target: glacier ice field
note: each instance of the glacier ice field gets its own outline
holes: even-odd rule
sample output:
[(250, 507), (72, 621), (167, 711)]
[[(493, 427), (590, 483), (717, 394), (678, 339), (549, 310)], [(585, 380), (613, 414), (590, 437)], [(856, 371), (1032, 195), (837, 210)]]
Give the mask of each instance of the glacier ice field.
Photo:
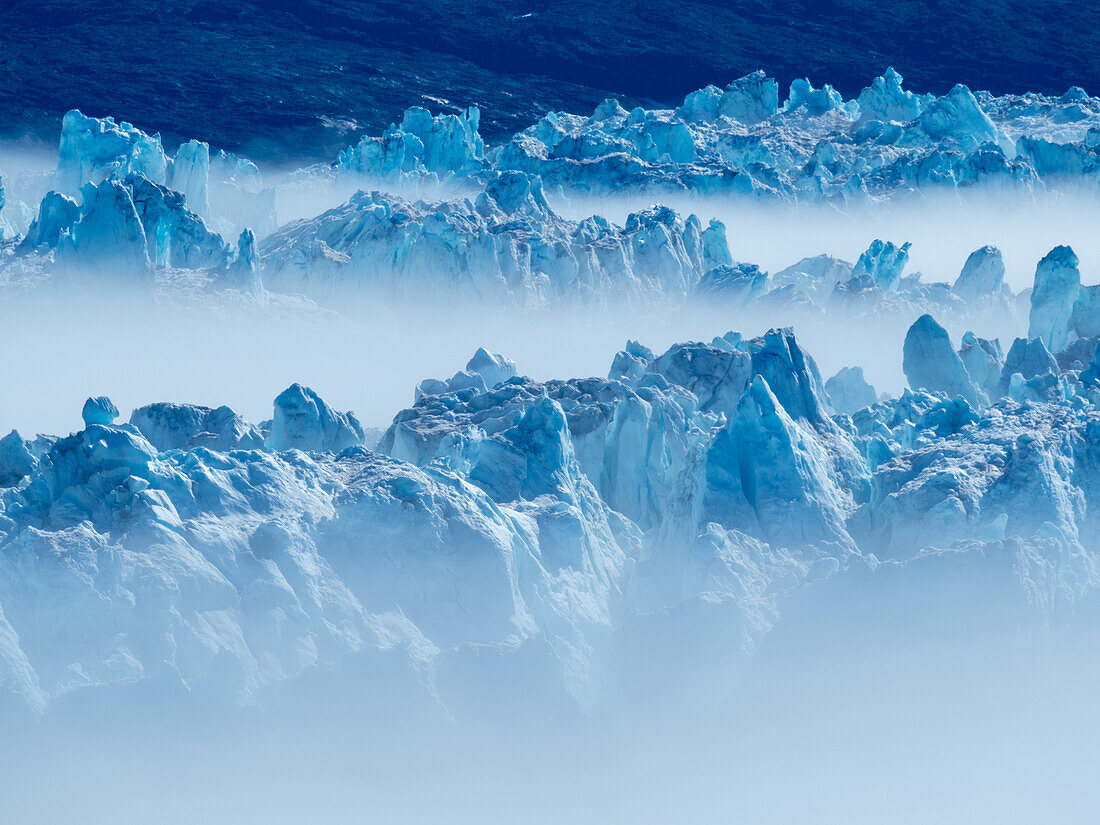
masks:
[[(50, 412), (74, 430), (40, 435), (9, 383), (0, 473), (0, 710), (39, 719), (80, 697), (156, 686), (235, 707), (263, 708), (282, 692), (368, 661), (443, 714), (461, 715), (480, 685), (529, 669), (543, 696), (595, 718), (634, 703), (683, 704), (708, 712), (728, 702), (775, 639), (812, 633), (822, 618), (920, 593), (915, 612), (976, 624), (996, 618), (996, 639), (1025, 656), (1078, 638), (1082, 667), (1096, 669), (1100, 611), (1100, 294), (1092, 251), (1053, 241), (1032, 257), (977, 241), (936, 281), (914, 269), (921, 245), (905, 237), (865, 237), (852, 259), (769, 234), (769, 260), (745, 260), (754, 229), (781, 215), (819, 216), (854, 237), (862, 219), (889, 213), (995, 214), (998, 203), (1029, 206), (1095, 232), (1100, 216), (1100, 100), (1075, 87), (1061, 96), (987, 94), (959, 85), (942, 97), (915, 93), (890, 69), (853, 100), (798, 80), (786, 95), (762, 72), (691, 93), (676, 110), (626, 109), (609, 99), (589, 115), (552, 112), (499, 146), (484, 143), (476, 107), (442, 115), (412, 107), (382, 135), (366, 137), (324, 165), (269, 169), (193, 140), (173, 150), (131, 123), (67, 113), (54, 166), (0, 155), (0, 297), (4, 351), (42, 349), (46, 383), (65, 384), (70, 356), (89, 380), (86, 403)], [(261, 413), (172, 395), (178, 365), (158, 358), (150, 329), (199, 315), (265, 349), (264, 326), (293, 322), (302, 337), (318, 340), (392, 307), (452, 318), (468, 337), (431, 346), (451, 368), (402, 387), (403, 401), (358, 418), (304, 378), (272, 385)], [(524, 360), (575, 346), (600, 367), (595, 377), (528, 374)], [(122, 398), (96, 380), (96, 363), (115, 376), (142, 357), (160, 397)], [(332, 369), (359, 369), (368, 395), (372, 371), (414, 356), (334, 347)], [(507, 318), (531, 339), (522, 355), (476, 340), (487, 317)], [(195, 334), (193, 371), (234, 373), (235, 352)], [(630, 318), (638, 334), (609, 348), (584, 343), (583, 326)], [(578, 344), (539, 330), (545, 317), (572, 318)], [(61, 349), (47, 340), (72, 321), (81, 332)], [(720, 332), (690, 334), (696, 315)], [(146, 339), (125, 324), (149, 317)]]

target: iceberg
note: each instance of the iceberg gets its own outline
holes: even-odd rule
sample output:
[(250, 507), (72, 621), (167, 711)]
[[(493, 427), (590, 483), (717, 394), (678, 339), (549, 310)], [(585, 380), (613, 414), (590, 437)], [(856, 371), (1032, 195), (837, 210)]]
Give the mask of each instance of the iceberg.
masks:
[(963, 335), (958, 353), (967, 373), (976, 386), (990, 397), (996, 397), (1005, 393), (997, 391), (1005, 359), (1002, 353), (999, 340), (995, 339), (991, 340), (978, 337), (969, 331)]
[(36, 469), (38, 462), (30, 447), (17, 431), (13, 430), (7, 435), (0, 439), (0, 487), (13, 487), (17, 486)]
[(815, 89), (808, 79), (800, 78), (791, 82), (787, 99), (781, 111), (788, 113), (803, 107), (808, 114), (815, 115), (822, 115), (828, 112), (845, 108), (845, 103), (842, 97), (831, 85), (827, 84), (822, 89)]
[(177, 192), (190, 211), (217, 225), (220, 230), (229, 233), (248, 228), (263, 236), (274, 229), (274, 191), (264, 187), (259, 169), (249, 161), (220, 151), (213, 158), (208, 143), (192, 140), (181, 144), (173, 157), (165, 153), (159, 135), (149, 135), (127, 122), (117, 122), (109, 117), (97, 120), (73, 109), (63, 118), (56, 174), (56, 192), (80, 202), (85, 184), (98, 185), (109, 179), (143, 178), (151, 183)]
[(151, 444), (160, 452), (175, 450), (192, 450), (200, 446), (222, 451), (257, 449), (264, 447), (264, 435), (260, 429), (250, 424), (228, 407), (211, 408), (187, 404), (161, 402), (140, 407), (132, 412), (129, 423)]
[[(153, 264), (149, 254), (149, 242), (131, 190), (116, 179), (107, 179), (96, 185), (88, 183), (81, 190), (82, 203), (78, 217), (71, 226), (59, 232), (57, 246), (58, 259), (69, 267), (88, 272), (102, 268), (112, 271), (118, 278), (142, 285), (145, 289), (152, 290)], [(48, 219), (47, 206), (40, 213), (40, 223), (45, 224)]]
[(86, 426), (95, 425), (108, 426), (114, 424), (119, 415), (119, 410), (108, 397), (103, 396), (87, 399), (82, 410), (82, 420)]
[(931, 100), (924, 108), (919, 119), (920, 126), (932, 140), (939, 141), (950, 139), (957, 141), (971, 151), (986, 143), (998, 144), (1002, 139), (989, 117), (981, 108), (970, 89), (959, 83), (947, 95)]
[(907, 242), (898, 247), (892, 242), (876, 239), (860, 257), (852, 270), (851, 280), (866, 280), (884, 292), (890, 292), (896, 290), (908, 260), (908, 253), (911, 245)]

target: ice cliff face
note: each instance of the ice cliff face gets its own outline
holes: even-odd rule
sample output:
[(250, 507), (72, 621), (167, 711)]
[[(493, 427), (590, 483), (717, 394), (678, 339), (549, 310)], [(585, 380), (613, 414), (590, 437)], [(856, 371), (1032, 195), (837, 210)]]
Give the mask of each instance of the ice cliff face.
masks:
[(160, 403), (138, 408), (124, 425), (109, 398), (88, 399), (82, 430), (64, 438), (5, 436), (0, 448), (0, 684), (40, 711), (66, 692), (144, 681), (185, 686), (240, 699), (345, 655), (397, 657), (446, 702), (439, 668), (478, 649), (505, 657), (537, 648), (555, 664), (564, 691), (588, 708), (609, 700), (623, 640), (638, 621), (675, 623), (685, 610), (711, 616), (741, 641), (714, 656), (727, 668), (737, 668), (782, 613), (786, 600), (811, 581), (820, 588), (841, 571), (889, 559), (902, 566), (941, 552), (1008, 555), (1018, 586), (1039, 617), (1066, 609), (1100, 585), (1095, 528), (1100, 387), (1095, 362), (1081, 363), (1082, 345), (1052, 357), (1040, 340), (1016, 342), (1003, 365), (998, 347), (969, 334), (958, 354), (934, 319), (921, 317), (910, 332), (904, 359), (913, 389), (881, 401), (854, 370), (825, 382), (790, 330), (774, 330), (755, 340), (731, 333), (708, 343), (680, 343), (659, 356), (634, 341), (615, 357), (608, 378), (537, 382), (518, 374), (508, 359), (480, 350), (454, 379), (422, 383), (415, 405), (397, 415), (376, 450), (366, 449), (356, 417), (331, 409), (313, 390), (294, 384), (275, 399), (272, 420), (255, 427), (228, 409)]

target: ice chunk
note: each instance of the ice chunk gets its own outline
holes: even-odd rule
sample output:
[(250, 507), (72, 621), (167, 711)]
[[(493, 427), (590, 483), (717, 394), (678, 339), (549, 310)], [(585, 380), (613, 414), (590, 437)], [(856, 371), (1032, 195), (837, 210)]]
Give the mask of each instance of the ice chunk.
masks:
[(705, 300), (730, 300), (740, 303), (747, 302), (766, 293), (768, 273), (761, 270), (756, 264), (740, 263), (733, 265), (718, 266), (708, 271), (700, 280), (695, 289), (696, 296)]
[(903, 77), (890, 66), (883, 75), (873, 80), (871, 86), (864, 88), (857, 99), (860, 111), (860, 123), (871, 121), (888, 121), (909, 122), (919, 117), (924, 107), (924, 100), (913, 92), (902, 90)]
[(877, 394), (873, 386), (865, 379), (862, 368), (858, 366), (842, 368), (838, 373), (825, 382), (825, 391), (833, 408), (838, 412), (849, 415), (863, 408), (874, 404), (877, 400)]
[(235, 258), (228, 266), (221, 282), (226, 286), (237, 289), (249, 294), (258, 295), (263, 291), (258, 254), (256, 248), (255, 237), (251, 229), (244, 229), (238, 240)]
[(922, 414), (917, 424), (918, 429), (925, 431), (931, 430), (937, 438), (945, 438), (960, 432), (965, 428), (980, 421), (980, 417), (967, 400), (959, 395), (953, 398), (940, 400), (928, 410)]
[(490, 389), (502, 382), (515, 376), (517, 372), (515, 363), (504, 356), (491, 353), (483, 348), (478, 348), (474, 355), (466, 365), (465, 371), (480, 374), (485, 382), (486, 387)]
[(501, 355), (491, 353), (483, 348), (479, 348), (463, 370), (458, 372), (448, 380), (430, 378), (420, 382), (415, 389), (414, 401), (419, 401), (422, 397), (472, 390), (476, 393), (482, 393), (517, 375), (515, 363)]
[(1031, 298), (1028, 338), (1041, 338), (1048, 351), (1059, 352), (1068, 342), (1073, 309), (1079, 294), (1081, 282), (1077, 256), (1069, 246), (1057, 246), (1038, 263)]
[(908, 260), (908, 253), (912, 243), (906, 242), (899, 247), (892, 243), (876, 239), (860, 257), (853, 269), (851, 279), (857, 281), (865, 278), (886, 293), (896, 290)]
[(968, 374), (976, 386), (992, 398), (999, 394), (997, 387), (1001, 374), (1003, 359), (999, 343), (996, 339), (992, 340), (977, 337), (969, 331), (963, 335), (959, 355)]
[(408, 175), (429, 172), (439, 175), (457, 174), (475, 171), (483, 165), (484, 143), (478, 131), (480, 112), (476, 107), (471, 107), (460, 114), (443, 114), (433, 117), (427, 109), (413, 106), (405, 111), (400, 127), (393, 126), (381, 137), (364, 137), (359, 144), (340, 153), (334, 165), (338, 170), (386, 180), (400, 180)]
[[(39, 462), (39, 466), (23, 490), (21, 513), (43, 520), (52, 529), (61, 529), (87, 521), (112, 522), (123, 514), (111, 495), (115, 490), (123, 501), (129, 493), (140, 492), (148, 487), (146, 481), (152, 473), (150, 464), (157, 456), (157, 450), (132, 428), (90, 424), (78, 433), (55, 441)], [(91, 487), (82, 495), (71, 495), (72, 488)]]
[(1090, 338), (1077, 338), (1059, 353), (1053, 354), (1060, 369), (1064, 371), (1071, 370), (1082, 370), (1093, 361), (1099, 343), (1100, 337), (1092, 337)]
[(1001, 371), (998, 387), (998, 394), (1005, 395), (1010, 393), (1013, 377), (1018, 376), (1024, 381), (1048, 374), (1058, 376), (1061, 371), (1055, 359), (1046, 347), (1042, 339), (1036, 338), (1029, 339), (1017, 338), (1010, 348)]
[(1018, 403), (1049, 403), (1063, 401), (1071, 394), (1069, 387), (1064, 378), (1053, 373), (1045, 373), (1029, 378), (1024, 378), (1018, 371), (1010, 376), (1008, 387), (1008, 396)]
[(972, 92), (965, 85), (957, 84), (947, 95), (933, 99), (924, 109), (920, 117), (921, 128), (933, 139), (938, 141), (950, 138), (961, 142), (967, 148), (972, 150), (982, 143), (997, 143), (1001, 136), (989, 118), (979, 105)]
[(107, 396), (102, 396), (87, 399), (82, 410), (82, 418), (85, 426), (96, 425), (110, 426), (114, 424), (119, 415), (119, 410)]
[(1003, 290), (1005, 266), (1000, 250), (993, 246), (984, 246), (969, 255), (958, 278), (951, 290), (969, 303), (987, 299)]
[(30, 252), (41, 246), (52, 248), (57, 246), (63, 233), (69, 232), (80, 215), (80, 206), (73, 200), (57, 192), (49, 192), (42, 200), (39, 211), (20, 244), (20, 251)]
[(248, 423), (231, 409), (224, 406), (213, 409), (195, 405), (160, 402), (139, 407), (133, 411), (129, 422), (159, 451), (194, 449), (199, 446), (224, 451), (239, 449), (261, 449), (264, 445), (264, 439), (259, 429)]
[[(56, 247), (58, 260), (66, 271), (94, 273), (98, 278), (109, 272), (152, 288), (154, 268), (211, 269), (238, 285), (258, 288), (258, 263), (251, 232), (245, 235), (235, 257), (220, 235), (211, 231), (200, 217), (186, 207), (183, 196), (140, 175), (131, 175), (123, 180), (110, 178), (96, 185), (85, 184), (80, 206), (63, 195), (50, 192), (43, 198), (38, 214), (20, 247), (21, 253), (30, 254), (42, 247)], [(240, 265), (229, 272), (235, 259)]]
[(1076, 177), (1086, 175), (1095, 168), (1096, 155), (1092, 148), (1084, 143), (1064, 143), (1033, 136), (1023, 135), (1018, 138), (1015, 145), (1015, 150), (1019, 159), (1029, 161), (1036, 172), (1043, 178)]
[(1083, 384), (1096, 386), (1095, 385), (1100, 384), (1100, 346), (1094, 353), (1093, 358), (1086, 368), (1080, 374), (1080, 379)]
[(719, 107), (719, 114), (746, 124), (756, 124), (777, 114), (779, 109), (778, 84), (761, 70), (757, 70), (732, 82), (726, 89)]
[(630, 340), (624, 349), (616, 354), (608, 375), (609, 380), (619, 380), (629, 382), (636, 382), (646, 374), (655, 357), (653, 351), (636, 341)]
[(715, 85), (709, 85), (705, 88), (688, 93), (682, 105), (676, 112), (688, 122), (701, 123), (712, 122), (717, 120), (723, 97), (723, 91)]
[(550, 219), (554, 216), (543, 192), (541, 179), (536, 176), (532, 176), (519, 172), (501, 172), (493, 176), (486, 185), (484, 196), (491, 199), (505, 215), (517, 217), (527, 215), (542, 220)]
[(0, 488), (12, 487), (17, 485), (34, 471), (38, 463), (37, 459), (32, 453), (26, 441), (21, 437), (17, 431), (13, 430), (7, 435), (0, 439)]
[(906, 335), (903, 347), (903, 369), (909, 384), (913, 388), (945, 393), (950, 399), (960, 395), (973, 405), (978, 405), (980, 396), (959, 356), (953, 348), (947, 331), (928, 314), (924, 314), (913, 323)]
[(125, 279), (141, 283), (151, 289), (153, 263), (149, 257), (147, 236), (130, 189), (117, 179), (110, 179), (97, 184), (85, 184), (82, 191), (82, 203), (79, 220), (72, 226), (71, 232), (61, 234), (58, 247), (59, 259), (84, 271), (109, 272)]
[(677, 120), (671, 121), (653, 118), (643, 120), (633, 140), (635, 150), (639, 158), (649, 163), (664, 164), (687, 164), (695, 160), (697, 154), (691, 129), (684, 122)]
[(595, 109), (590, 119), (595, 122), (599, 122), (617, 119), (624, 119), (629, 115), (616, 98), (608, 98), (601, 102)]
[(422, 380), (416, 387), (414, 391), (414, 403), (426, 396), (433, 396), (470, 390), (477, 394), (486, 392), (488, 388), (484, 378), (478, 373), (463, 370), (446, 380), (431, 378)]
[(706, 270), (721, 266), (728, 266), (733, 264), (726, 235), (726, 227), (722, 222), (716, 219), (711, 219), (706, 229), (702, 231), (700, 238), (702, 247), (703, 265)]
[(686, 388), (697, 397), (700, 409), (732, 415), (748, 381), (752, 375), (752, 356), (748, 351), (729, 348), (718, 348), (699, 343), (674, 344), (651, 364), (650, 370), (673, 384)]
[(126, 122), (117, 123), (111, 118), (98, 119), (85, 116), (77, 110), (71, 110), (63, 117), (57, 171), (57, 184), (59, 192), (71, 197), (83, 196), (82, 187), (88, 183), (97, 184), (110, 177), (124, 178), (132, 173), (140, 174), (157, 183), (165, 184), (168, 161), (162, 147), (159, 135), (150, 136)]
[(823, 298), (831, 294), (836, 284), (848, 281), (854, 272), (852, 264), (829, 255), (821, 255), (809, 258), (804, 258), (795, 264), (772, 275), (769, 282), (775, 289), (790, 286), (803, 293), (818, 298)]
[(768, 330), (763, 336), (746, 341), (742, 346), (751, 353), (753, 374), (764, 376), (769, 387), (792, 418), (832, 432), (832, 426), (826, 414), (824, 397), (822, 393), (823, 381), (814, 360), (800, 345), (790, 328)]
[(1075, 334), (1082, 338), (1094, 338), (1100, 336), (1100, 285), (1081, 286), (1071, 311), (1070, 326)]
[(133, 202), (145, 231), (150, 259), (157, 265), (184, 268), (227, 268), (231, 258), (230, 249), (221, 236), (210, 230), (200, 216), (188, 209), (182, 195), (139, 175), (127, 177), (125, 184), (133, 194)]
[(455, 171), (478, 166), (484, 155), (484, 143), (479, 133), (480, 110), (473, 106), (458, 114), (439, 115), (433, 118), (426, 108), (414, 107), (405, 111), (401, 126), (402, 130), (419, 138), (424, 147), (423, 164), (431, 171), (440, 172)]
[(791, 83), (788, 98), (783, 108), (784, 113), (792, 112), (802, 108), (810, 115), (820, 115), (830, 111), (844, 108), (844, 102), (842, 96), (831, 86), (827, 84), (821, 89), (815, 89), (808, 79), (798, 78)]
[(764, 376), (758, 373), (746, 388), (728, 428), (723, 431), (708, 454), (707, 481), (707, 500), (712, 518), (720, 523), (744, 522), (737, 503), (743, 500), (757, 521), (763, 535), (775, 542), (836, 542), (842, 546), (851, 544), (843, 523), (851, 508), (851, 499), (844, 493), (831, 470), (831, 462), (823, 446), (803, 431), (774, 394)]
[(210, 216), (210, 205), (208, 192), (210, 173), (210, 154), (209, 145), (203, 142), (192, 140), (181, 145), (168, 168), (167, 185), (173, 190), (182, 194), (189, 209), (201, 216)]
[(362, 444), (364, 436), (360, 423), (352, 413), (341, 413), (331, 408), (311, 389), (296, 383), (281, 393), (274, 401), (274, 416), (266, 445), (269, 449), (280, 451), (292, 449), (321, 452), (337, 452), (351, 446)]

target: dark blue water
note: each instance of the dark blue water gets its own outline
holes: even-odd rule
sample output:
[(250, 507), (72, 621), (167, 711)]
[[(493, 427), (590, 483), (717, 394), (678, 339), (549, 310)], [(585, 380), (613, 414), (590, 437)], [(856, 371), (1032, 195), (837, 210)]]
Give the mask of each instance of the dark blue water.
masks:
[(551, 107), (586, 112), (611, 92), (628, 102), (678, 103), (686, 92), (712, 82), (720, 84), (761, 67), (784, 83), (803, 75), (852, 95), (888, 65), (895, 65), (914, 89), (941, 93), (957, 82), (997, 92), (1032, 90), (1059, 94), (1073, 83), (1100, 92), (1100, 5), (1081, 1), (1007, 2), (1000, 0), (883, 3), (876, 0), (757, 0), (731, 3), (718, 0), (258, 0), (6, 0), (0, 6), (0, 133), (55, 140), (61, 113), (74, 106), (96, 115), (111, 114), (164, 133), (167, 142), (195, 136), (222, 147), (290, 160), (328, 157), (361, 130), (377, 132), (415, 103), (437, 110), (476, 103), (484, 109), (483, 132), (491, 140), (525, 127)]

